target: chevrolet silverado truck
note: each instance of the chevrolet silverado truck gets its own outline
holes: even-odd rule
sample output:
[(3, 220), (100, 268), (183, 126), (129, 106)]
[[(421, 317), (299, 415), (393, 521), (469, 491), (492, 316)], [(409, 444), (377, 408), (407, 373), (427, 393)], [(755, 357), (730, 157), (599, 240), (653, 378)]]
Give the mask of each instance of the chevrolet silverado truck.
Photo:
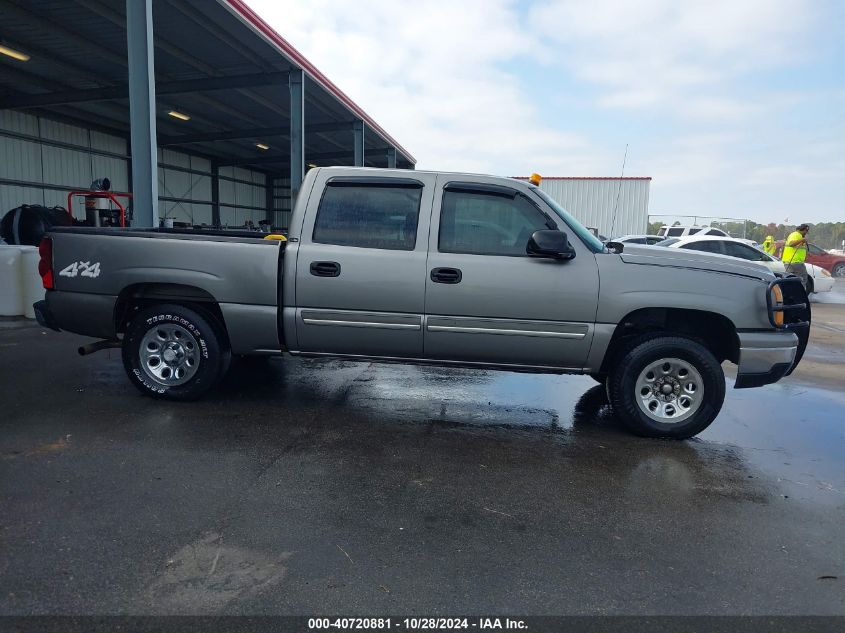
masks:
[(722, 362), (737, 364), (735, 388), (755, 387), (775, 382), (794, 370), (806, 347), (810, 324), (810, 305), (798, 278), (778, 277), (759, 264), (695, 251), (612, 243), (606, 247), (536, 185), (492, 176), (379, 169), (333, 167), (310, 169), (295, 203), (287, 241), (259, 239), (249, 234), (96, 228), (55, 228), (42, 242), (40, 269), (47, 292), (35, 308), (41, 325), (103, 339), (85, 349), (119, 345), (129, 380), (146, 395), (175, 400), (195, 399), (215, 385), (227, 371), (232, 355), (296, 355), (459, 366), (528, 372), (587, 374), (604, 384), (614, 412), (634, 434), (686, 439), (705, 429), (719, 413), (727, 389)]

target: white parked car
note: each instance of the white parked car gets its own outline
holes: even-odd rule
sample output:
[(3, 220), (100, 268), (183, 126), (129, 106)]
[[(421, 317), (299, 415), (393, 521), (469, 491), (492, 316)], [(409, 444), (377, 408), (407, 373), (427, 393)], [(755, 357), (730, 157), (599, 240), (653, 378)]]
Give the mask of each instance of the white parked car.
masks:
[(657, 246), (662, 246), (725, 255), (759, 263), (767, 267), (773, 272), (782, 274), (786, 272), (784, 265), (778, 260), (740, 240), (724, 236), (693, 235), (688, 237), (670, 238), (658, 243)]
[(720, 229), (707, 226), (672, 226), (664, 225), (658, 229), (658, 235), (664, 238), (677, 237), (684, 237), (696, 235), (705, 236), (713, 236), (730, 237), (728, 233)]
[(627, 235), (609, 240), (615, 242), (648, 245), (653, 245), (667, 238), (655, 235), (647, 235), (644, 234), (640, 235)]
[[(754, 246), (755, 242), (737, 238), (693, 235), (688, 237), (670, 238), (655, 245), (660, 246), (713, 253), (758, 262), (770, 269), (774, 273), (785, 274), (785, 266), (780, 260), (759, 250)], [(834, 280), (829, 271), (811, 264), (805, 264), (808, 275), (808, 293), (830, 292), (834, 284)]]
[(831, 273), (825, 269), (819, 266), (811, 264), (804, 264), (807, 270), (808, 276), (809, 293), (814, 293), (830, 292), (834, 286), (835, 280)]

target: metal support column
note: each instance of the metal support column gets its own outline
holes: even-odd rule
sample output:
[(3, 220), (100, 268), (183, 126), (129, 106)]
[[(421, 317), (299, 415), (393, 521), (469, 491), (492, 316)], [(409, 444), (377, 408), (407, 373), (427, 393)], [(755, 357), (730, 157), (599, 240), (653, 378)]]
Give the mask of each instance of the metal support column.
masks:
[(396, 167), (396, 148), (392, 147), (387, 148), (387, 167), (392, 169)]
[(215, 228), (221, 226), (220, 215), (219, 193), (220, 189), (219, 184), (219, 166), (217, 161), (213, 161), (211, 167), (211, 178), (212, 224)]
[(289, 76), (290, 102), (290, 182), (292, 206), (295, 201), (304, 177), (304, 121), (305, 117), (304, 108), (304, 75), (302, 70), (291, 70)]
[(131, 176), (133, 199), (133, 225), (137, 227), (158, 227), (158, 172), (156, 134), (156, 113), (152, 0), (126, 0), (126, 18), (130, 115), (130, 132), (132, 153)]
[(364, 150), (365, 124), (363, 120), (356, 120), (353, 125), (354, 153), (354, 166), (364, 166), (365, 155)]
[(266, 191), (266, 219), (269, 223), (269, 227), (272, 228), (275, 224), (275, 178), (270, 175), (266, 175), (266, 183), (265, 187)]

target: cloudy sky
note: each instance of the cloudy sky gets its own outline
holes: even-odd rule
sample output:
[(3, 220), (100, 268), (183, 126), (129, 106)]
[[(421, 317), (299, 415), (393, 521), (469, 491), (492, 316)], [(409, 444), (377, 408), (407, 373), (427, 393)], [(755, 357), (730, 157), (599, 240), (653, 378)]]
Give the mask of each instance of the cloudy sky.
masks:
[(419, 0), (412, 2), (389, 0), (248, 0), (255, 10), (373, 117), (417, 158), (419, 169), (470, 171), (506, 175), (540, 174), (574, 176), (619, 175), (626, 143), (629, 147), (625, 175), (653, 177), (650, 213), (692, 214), (748, 218), (758, 221), (845, 221), (845, 2), (838, 0)]

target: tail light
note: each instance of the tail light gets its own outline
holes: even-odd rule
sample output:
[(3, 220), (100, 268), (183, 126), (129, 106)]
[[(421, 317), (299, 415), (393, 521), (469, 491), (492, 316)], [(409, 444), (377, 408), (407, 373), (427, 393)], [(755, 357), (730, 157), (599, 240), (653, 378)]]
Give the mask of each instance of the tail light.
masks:
[(44, 237), (39, 244), (39, 250), (40, 260), (38, 266), (38, 270), (42, 280), (43, 287), (46, 289), (54, 289), (53, 268), (52, 239), (49, 237)]

